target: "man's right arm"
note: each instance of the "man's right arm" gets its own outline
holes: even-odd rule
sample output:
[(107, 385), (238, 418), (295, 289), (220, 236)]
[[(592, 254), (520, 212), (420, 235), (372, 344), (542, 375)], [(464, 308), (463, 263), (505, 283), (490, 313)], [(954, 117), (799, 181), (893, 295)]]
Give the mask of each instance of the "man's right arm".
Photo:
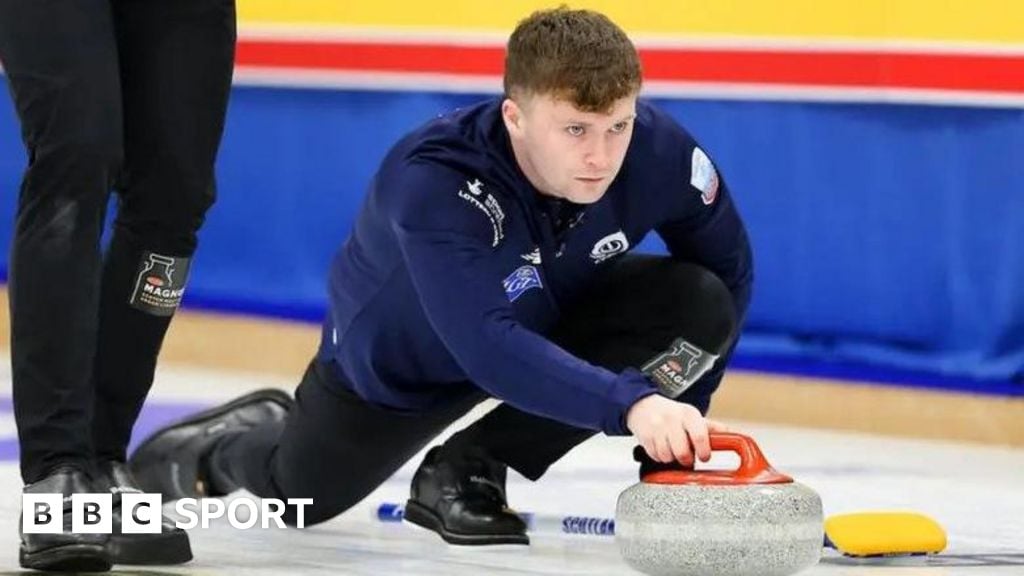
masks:
[(404, 195), (402, 205), (396, 208), (393, 227), (410, 276), (430, 324), (472, 382), (492, 395), (524, 411), (578, 426), (617, 435), (629, 434), (624, 415), (636, 401), (657, 391), (639, 371), (630, 370), (617, 374), (585, 362), (517, 322), (501, 281), (512, 271), (502, 269), (495, 255), (493, 226), (483, 211), (458, 195), (463, 179), (457, 176), (438, 177), (437, 169), (423, 169), (424, 175), (406, 175), (407, 186), (418, 184), (421, 188)]

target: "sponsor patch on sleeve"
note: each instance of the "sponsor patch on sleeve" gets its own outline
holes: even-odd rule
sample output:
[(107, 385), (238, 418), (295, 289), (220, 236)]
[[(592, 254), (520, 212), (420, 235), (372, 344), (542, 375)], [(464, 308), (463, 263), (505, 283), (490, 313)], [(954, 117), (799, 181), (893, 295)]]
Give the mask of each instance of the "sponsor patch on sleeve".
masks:
[(512, 272), (503, 282), (503, 287), (510, 302), (514, 302), (517, 299), (524, 293), (533, 288), (542, 289), (542, 285), (540, 275), (536, 267), (532, 265), (525, 265)]
[(710, 159), (699, 147), (695, 147), (693, 151), (691, 165), (691, 176), (690, 183), (693, 187), (701, 192), (701, 199), (705, 205), (709, 205), (713, 203), (717, 197), (719, 186), (719, 178), (716, 170)]

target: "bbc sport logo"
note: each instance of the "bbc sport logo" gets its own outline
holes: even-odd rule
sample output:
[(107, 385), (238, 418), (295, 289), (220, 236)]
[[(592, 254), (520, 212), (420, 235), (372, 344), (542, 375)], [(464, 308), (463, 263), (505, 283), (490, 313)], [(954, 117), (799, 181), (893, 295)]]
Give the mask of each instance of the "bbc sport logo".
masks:
[[(186, 530), (198, 527), (209, 528), (211, 520), (225, 517), (233, 528), (244, 530), (259, 526), (264, 529), (272, 527), (286, 528), (282, 518), (287, 506), (295, 506), (295, 527), (303, 529), (305, 507), (313, 504), (311, 498), (268, 499), (239, 497), (226, 504), (218, 499), (183, 498), (176, 501), (174, 508), (181, 520), (174, 521), (177, 527)], [(23, 508), (22, 525), (24, 534), (58, 534), (63, 532), (63, 512), (66, 502), (70, 502), (72, 514), (71, 533), (96, 534), (112, 534), (113, 493), (81, 493), (66, 497), (61, 494), (23, 494)], [(155, 534), (161, 531), (163, 501), (160, 494), (138, 493), (121, 493), (122, 532), (128, 534)]]

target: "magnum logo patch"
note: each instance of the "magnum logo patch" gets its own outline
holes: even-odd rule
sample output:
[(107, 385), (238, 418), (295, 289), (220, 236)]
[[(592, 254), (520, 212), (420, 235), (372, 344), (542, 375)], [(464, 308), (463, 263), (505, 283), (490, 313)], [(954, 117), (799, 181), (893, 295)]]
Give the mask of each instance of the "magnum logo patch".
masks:
[(184, 292), (189, 270), (190, 258), (166, 256), (150, 252), (145, 252), (141, 261), (129, 302), (136, 309), (158, 316), (171, 316), (180, 304)]
[(679, 396), (700, 379), (712, 366), (717, 359), (718, 355), (710, 354), (681, 338), (674, 341), (669, 350), (660, 354), (645, 364), (641, 369), (658, 387), (662, 394), (670, 398), (675, 398)]

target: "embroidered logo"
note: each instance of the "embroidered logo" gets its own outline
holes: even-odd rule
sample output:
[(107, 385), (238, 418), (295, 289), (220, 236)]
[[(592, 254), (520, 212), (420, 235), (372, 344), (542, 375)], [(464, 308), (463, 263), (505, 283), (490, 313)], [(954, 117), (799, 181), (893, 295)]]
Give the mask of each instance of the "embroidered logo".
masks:
[(608, 259), (628, 251), (630, 246), (628, 239), (621, 230), (604, 237), (597, 241), (591, 251), (590, 256), (596, 263), (600, 263)]
[(533, 288), (543, 289), (538, 269), (532, 265), (525, 265), (512, 272), (503, 282), (503, 287), (510, 302), (513, 302), (521, 296), (525, 292)]
[(483, 185), (478, 178), (465, 183), (469, 192), (459, 189), (458, 196), (468, 202), (486, 215), (492, 225), (493, 235), (492, 247), (496, 247), (504, 237), (504, 225), (505, 215), (499, 203), (492, 194), (484, 192)]
[(539, 247), (535, 247), (534, 250), (526, 254), (521, 255), (521, 258), (532, 264), (537, 265), (541, 265), (542, 261)]

